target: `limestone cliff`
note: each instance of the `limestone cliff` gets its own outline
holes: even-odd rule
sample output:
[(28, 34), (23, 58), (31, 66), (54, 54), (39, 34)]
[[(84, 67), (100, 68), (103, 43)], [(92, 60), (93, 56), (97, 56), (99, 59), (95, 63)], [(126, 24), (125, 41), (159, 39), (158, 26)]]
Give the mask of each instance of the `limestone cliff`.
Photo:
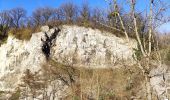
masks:
[[(125, 38), (116, 37), (116, 36), (110, 33), (89, 28), (80, 27), (76, 26), (69, 26), (65, 25), (60, 28), (61, 30), (51, 42), (49, 50), (50, 55), (48, 56), (52, 59), (63, 64), (80, 67), (80, 66), (94, 68), (104, 68), (109, 67), (114, 68), (118, 65), (118, 61), (123, 61), (129, 63), (133, 63), (132, 56), (133, 51), (129, 47), (127, 42)], [(46, 57), (42, 49), (43, 45), (43, 41), (55, 33), (58, 28), (54, 28), (48, 29), (50, 28), (46, 26), (42, 28), (42, 32), (34, 33), (29, 41), (25, 41), (19, 40), (11, 36), (8, 37), (7, 43), (3, 44), (0, 48), (0, 91), (11, 91), (15, 89), (21, 82), (21, 78), (24, 72), (28, 69), (33, 73), (41, 70), (41, 66), (47, 61)], [(130, 42), (135, 49), (137, 44), (135, 40), (131, 39)]]
[[(128, 45), (129, 45), (126, 40), (125, 38), (116, 37), (116, 36), (110, 33), (104, 32), (102, 32), (98, 30), (94, 30), (90, 28), (79, 27), (75, 26), (63, 26), (62, 30), (61, 31), (58, 35), (56, 39), (55, 44), (52, 48), (51, 55), (52, 58), (59, 62), (63, 63), (67, 62), (67, 64), (75, 66), (79, 66), (95, 68), (115, 67), (115, 64), (119, 62), (117, 61), (123, 60), (127, 61), (131, 63), (132, 59), (132, 51)], [(136, 44), (137, 44), (135, 40), (131, 39), (131, 41), (130, 41), (134, 49), (135, 47), (136, 49)]]

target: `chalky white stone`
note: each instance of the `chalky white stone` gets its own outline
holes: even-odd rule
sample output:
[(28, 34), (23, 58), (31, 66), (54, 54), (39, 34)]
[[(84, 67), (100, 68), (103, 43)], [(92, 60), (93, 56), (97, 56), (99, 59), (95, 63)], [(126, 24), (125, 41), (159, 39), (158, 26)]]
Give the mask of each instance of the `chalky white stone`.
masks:
[[(127, 43), (125, 38), (116, 37), (116, 36), (112, 34), (107, 32), (103, 32), (89, 28), (80, 27), (76, 26), (72, 26), (62, 25), (61, 30), (55, 40), (53, 40), (53, 47), (51, 47), (51, 53), (50, 57), (54, 60), (64, 64), (68, 64), (78, 66), (88, 67), (95, 68), (105, 68), (110, 67), (114, 68), (115, 66), (115, 62), (118, 60), (122, 60), (122, 59), (129, 62), (129, 63), (133, 62), (132, 57), (132, 55), (133, 51), (129, 48), (128, 43)], [(21, 77), (22, 77), (25, 70), (30, 69), (31, 72), (36, 72), (40, 70), (41, 70), (41, 66), (46, 62), (46, 59), (41, 49), (42, 47), (42, 43), (41, 39), (45, 39), (44, 33), (45, 31), (49, 37), (53, 32), (54, 34), (54, 28), (50, 29), (49, 28), (48, 26), (44, 26), (41, 28), (42, 32), (36, 33), (34, 33), (29, 41), (25, 41), (19, 40), (11, 36), (8, 37), (7, 43), (2, 45), (0, 48), (0, 91), (11, 91), (15, 89), (21, 82)], [(135, 40), (131, 39), (130, 41), (133, 47), (136, 48), (136, 44), (137, 44)]]

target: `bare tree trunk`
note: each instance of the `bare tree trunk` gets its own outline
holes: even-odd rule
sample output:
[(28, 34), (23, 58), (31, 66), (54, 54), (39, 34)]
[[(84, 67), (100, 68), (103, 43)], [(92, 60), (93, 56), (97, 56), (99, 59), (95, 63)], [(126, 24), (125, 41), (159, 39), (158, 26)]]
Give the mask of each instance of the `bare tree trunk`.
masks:
[[(140, 63), (141, 62), (137, 62), (139, 63), (141, 68), (143, 69), (140, 70), (142, 70), (145, 77), (146, 85), (146, 92), (147, 100), (152, 100), (151, 89), (150, 82), (150, 78), (148, 77), (148, 73), (146, 74), (145, 72), (149, 72), (150, 70), (149, 64), (150, 62), (150, 58), (148, 57), (149, 58), (145, 58), (146, 56), (146, 54), (144, 48), (143, 48), (141, 40), (139, 35), (138, 30), (137, 22), (135, 12), (135, 1), (133, 0), (131, 0), (131, 7), (133, 19), (135, 30), (136, 37), (140, 47), (140, 49), (144, 58), (145, 59), (146, 59), (146, 64), (147, 62), (146, 66), (147, 64), (147, 69), (143, 68), (143, 65), (142, 67)], [(150, 50), (149, 48), (149, 56), (151, 52), (151, 39), (149, 42), (150, 43), (149, 46)], [(150, 36), (150, 40), (151, 38), (152, 28), (151, 29), (150, 27), (150, 35), (149, 33)], [(152, 24), (151, 25), (150, 23), (151, 27), (150, 25), (151, 28), (153, 26), (152, 25)], [(151, 14), (150, 16), (152, 16)], [(152, 11), (151, 12), (152, 14)], [(152, 20), (151, 22), (152, 23)]]
[(148, 37), (149, 43), (149, 47), (148, 56), (150, 56), (151, 52), (151, 48), (152, 44), (151, 40), (152, 36), (152, 21), (153, 17), (152, 19), (153, 15), (153, 9), (152, 8), (153, 4), (153, 0), (150, 0), (150, 9), (149, 22), (150, 26), (149, 24), (149, 39)]
[(123, 22), (122, 17), (121, 17), (117, 7), (117, 0), (114, 0), (114, 8), (118, 15), (121, 25), (127, 40), (129, 43), (129, 37)]
[[(153, 34), (153, 25), (154, 19), (153, 21), (154, 16), (153, 11), (153, 4), (154, 0), (150, 0), (150, 6), (149, 23), (149, 31), (147, 39), (148, 39), (148, 46), (147, 44), (145, 39), (146, 39), (144, 35), (143, 39), (143, 43), (142, 44), (142, 39), (140, 38), (140, 34), (138, 28), (139, 26), (137, 24), (137, 19), (135, 14), (135, 10), (136, 0), (130, 0), (131, 2), (131, 12), (132, 10), (133, 23), (135, 30), (136, 39), (139, 45), (139, 48), (142, 54), (141, 57), (142, 55), (142, 61), (138, 59), (137, 60), (137, 56), (134, 52), (134, 58), (136, 62), (138, 65), (138, 66), (143, 74), (144, 78), (145, 76), (146, 88), (146, 96), (147, 100), (152, 100), (152, 91), (150, 82), (150, 78), (149, 74), (151, 69), (150, 60), (151, 60), (152, 46), (153, 45), (152, 42), (153, 42), (152, 39), (154, 35)], [(129, 36), (128, 38), (127, 30), (125, 28), (124, 23), (121, 16), (120, 17), (119, 9), (117, 7), (117, 0), (113, 0), (114, 6), (114, 8), (120, 21), (121, 26), (123, 30), (123, 32), (125, 35), (131, 49), (133, 49), (133, 47), (132, 47), (130, 42), (129, 41)], [(158, 61), (161, 65), (161, 57), (158, 51), (157, 58)], [(142, 62), (143, 61), (145, 62), (144, 66)], [(116, 28), (116, 30), (120, 30), (118, 29)], [(159, 48), (157, 47), (156, 47), (157, 49)], [(155, 51), (157, 51), (156, 49)], [(154, 48), (155, 50), (155, 47)]]
[(134, 12), (135, 8), (135, 1), (132, 0), (131, 5), (132, 15), (133, 17), (133, 21), (135, 29), (136, 38), (138, 43), (139, 43), (140, 49), (144, 57), (146, 56), (144, 49), (142, 45), (142, 44), (138, 31), (137, 23), (136, 19), (135, 10)]
[(147, 94), (146, 93), (147, 100), (152, 100), (151, 85), (150, 82), (150, 77), (149, 79), (148, 75), (145, 75), (146, 86), (146, 90)]

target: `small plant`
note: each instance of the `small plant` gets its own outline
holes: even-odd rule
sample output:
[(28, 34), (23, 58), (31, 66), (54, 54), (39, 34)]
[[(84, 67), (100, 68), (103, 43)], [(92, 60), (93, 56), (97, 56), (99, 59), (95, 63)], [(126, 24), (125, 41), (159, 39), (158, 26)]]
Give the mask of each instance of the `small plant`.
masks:
[(166, 57), (169, 62), (170, 60), (170, 49), (167, 53), (167, 57)]
[(74, 100), (80, 100), (78, 96), (74, 96), (73, 99)]
[(0, 97), (3, 93), (4, 95), (4, 91), (0, 91)]
[[(141, 60), (142, 53), (141, 52), (139, 49), (133, 48), (134, 52), (136, 56), (137, 60)], [(133, 54), (133, 58), (136, 58), (134, 56)]]
[(10, 96), (9, 100), (19, 100), (21, 90), (20, 92), (20, 89), (19, 89), (14, 93), (13, 93), (11, 97)]

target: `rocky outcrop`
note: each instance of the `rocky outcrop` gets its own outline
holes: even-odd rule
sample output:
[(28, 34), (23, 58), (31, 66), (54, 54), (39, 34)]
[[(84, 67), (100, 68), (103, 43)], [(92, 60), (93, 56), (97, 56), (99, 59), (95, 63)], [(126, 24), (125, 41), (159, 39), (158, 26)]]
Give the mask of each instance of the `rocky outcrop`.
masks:
[[(87, 28), (75, 26), (67, 26), (65, 25), (60, 28), (62, 30), (57, 32), (58, 28), (51, 28), (51, 29), (47, 26), (42, 27), (42, 32), (34, 33), (29, 41), (25, 41), (19, 40), (11, 36), (8, 37), (7, 43), (2, 45), (0, 48), (0, 91), (12, 91), (22, 82), (21, 78), (24, 72), (28, 69), (33, 73), (37, 72), (41, 70), (41, 66), (47, 61), (46, 57), (47, 57), (44, 53), (42, 49), (45, 42), (49, 37), (53, 38), (46, 44), (50, 43), (50, 51), (48, 57), (54, 60), (63, 64), (74, 66), (80, 66), (94, 68), (103, 68), (110, 67), (115, 68), (118, 61), (122, 60), (125, 63), (133, 63), (132, 56), (133, 51), (129, 48), (128, 44), (124, 38), (117, 37), (114, 35), (106, 32), (102, 32), (98, 30), (94, 30), (90, 28)], [(135, 49), (137, 44), (135, 40), (131, 39), (130, 42)]]
[(168, 69), (167, 65), (159, 63), (153, 62), (155, 63), (152, 63), (153, 66), (157, 66), (155, 68), (150, 71), (150, 78), (151, 76), (150, 81), (151, 85), (153, 89), (153, 93), (155, 93), (158, 97), (159, 98), (161, 99), (159, 100), (165, 100), (166, 98), (166, 87), (167, 89), (166, 84), (166, 79), (168, 78), (167, 75), (167, 67)]
[(2, 45), (0, 48), (0, 89), (3, 90), (10, 90), (15, 88), (20, 82), (22, 74), (26, 69), (30, 69), (33, 73), (41, 69), (40, 65), (46, 61), (45, 58), (44, 54), (42, 53), (41, 48), (42, 43), (39, 41), (41, 41), (41, 37), (43, 33), (39, 32), (41, 33), (34, 34), (30, 40), (31, 41), (24, 41), (18, 40), (13, 37), (9, 36), (6, 44)]
[[(75, 26), (63, 26), (63, 27), (57, 37), (57, 41), (55, 41), (55, 46), (52, 48), (51, 57), (57, 61), (63, 63), (75, 66), (81, 66), (85, 67), (98, 68), (115, 67), (116, 64), (121, 60), (124, 62), (128, 61), (129, 63), (133, 63), (132, 56), (133, 51), (129, 48), (129, 43), (127, 43), (125, 38), (116, 37), (115, 35), (106, 32), (102, 32), (98, 30), (94, 30), (90, 28), (79, 27)], [(134, 49), (135, 47), (136, 49), (136, 41), (132, 39), (131, 38), (131, 43)]]

